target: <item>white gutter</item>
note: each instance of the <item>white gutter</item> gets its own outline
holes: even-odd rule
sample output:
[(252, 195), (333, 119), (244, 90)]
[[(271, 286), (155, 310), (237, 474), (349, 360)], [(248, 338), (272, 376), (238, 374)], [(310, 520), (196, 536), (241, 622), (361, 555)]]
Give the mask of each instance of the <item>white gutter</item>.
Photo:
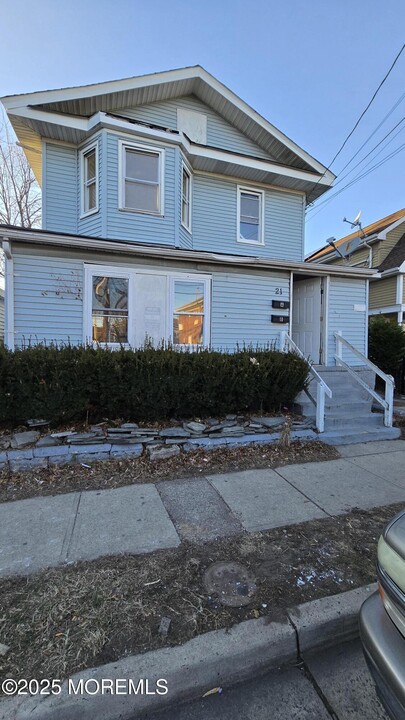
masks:
[[(345, 267), (333, 265), (329, 266), (284, 260), (271, 259), (267, 260), (255, 257), (228, 255), (166, 247), (154, 247), (135, 243), (106, 240), (87, 236), (83, 237), (6, 227), (4, 231), (7, 235), (6, 241), (9, 237), (16, 243), (53, 246), (78, 249), (90, 252), (94, 250), (103, 252), (171, 260), (233, 266), (252, 267), (262, 269), (274, 269), (299, 273), (320, 276), (328, 275), (366, 278), (379, 276), (374, 269)], [(0, 225), (0, 234), (2, 229)]]
[(3, 238), (2, 246), (5, 256), (5, 344), (8, 349), (14, 350), (14, 274), (13, 259), (11, 249), (11, 245), (7, 237)]

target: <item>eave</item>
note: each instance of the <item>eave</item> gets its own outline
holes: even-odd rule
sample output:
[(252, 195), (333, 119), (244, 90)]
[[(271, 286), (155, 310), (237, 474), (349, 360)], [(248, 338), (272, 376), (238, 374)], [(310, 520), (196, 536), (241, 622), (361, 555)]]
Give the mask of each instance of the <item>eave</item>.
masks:
[(84, 236), (57, 233), (49, 231), (37, 230), (0, 225), (0, 238), (3, 243), (12, 243), (29, 245), (52, 246), (56, 248), (83, 250), (88, 252), (90, 261), (92, 251), (154, 259), (190, 262), (208, 265), (226, 266), (230, 267), (235, 266), (267, 270), (278, 270), (316, 276), (331, 276), (361, 278), (368, 279), (378, 275), (377, 271), (372, 269), (322, 265), (316, 263), (296, 262), (285, 260), (269, 259), (182, 249), (172, 247), (144, 245), (133, 242), (124, 242)]

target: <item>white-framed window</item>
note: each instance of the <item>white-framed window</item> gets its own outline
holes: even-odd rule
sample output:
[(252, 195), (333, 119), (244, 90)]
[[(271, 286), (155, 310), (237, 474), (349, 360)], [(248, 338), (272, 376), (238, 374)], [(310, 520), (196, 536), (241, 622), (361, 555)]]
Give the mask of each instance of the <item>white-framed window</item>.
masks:
[(81, 218), (97, 212), (99, 208), (98, 199), (98, 144), (97, 142), (91, 146), (82, 150), (80, 154), (81, 178)]
[(132, 335), (130, 321), (130, 309), (132, 305), (132, 290), (131, 273), (124, 269), (114, 268), (95, 267), (87, 266), (85, 273), (86, 306), (85, 317), (85, 338), (87, 342), (114, 347), (131, 345)]
[(262, 245), (264, 244), (264, 192), (246, 187), (238, 187), (237, 214), (237, 238), (238, 242)]
[(185, 274), (171, 277), (170, 317), (170, 335), (173, 345), (183, 347), (207, 347), (210, 343), (210, 282), (209, 278), (196, 275)]
[(192, 176), (190, 171), (183, 161), (182, 166), (182, 175), (181, 198), (181, 224), (187, 231), (191, 233), (191, 210), (192, 188)]
[(134, 212), (160, 216), (164, 214), (163, 200), (164, 196), (164, 149), (136, 145), (120, 141), (120, 178), (119, 205), (120, 209)]

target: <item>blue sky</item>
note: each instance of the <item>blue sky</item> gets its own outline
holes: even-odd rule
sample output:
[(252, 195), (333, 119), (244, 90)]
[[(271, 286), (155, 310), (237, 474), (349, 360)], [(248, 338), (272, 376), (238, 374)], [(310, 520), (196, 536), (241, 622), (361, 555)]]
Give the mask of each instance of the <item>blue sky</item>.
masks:
[[(405, 3), (401, 0), (299, 0), (257, 0), (253, 4), (242, 0), (147, 0), (35, 0), (0, 0), (0, 14), (3, 31), (0, 46), (0, 95), (91, 83), (195, 64), (202, 65), (308, 152), (327, 165), (365, 107), (404, 41)], [(351, 230), (341, 218), (353, 218), (361, 209), (363, 226), (405, 206), (405, 151), (403, 151), (325, 205), (308, 213), (306, 232), (306, 251), (319, 247), (330, 236), (340, 237)], [(336, 174), (341, 169), (405, 92), (405, 51), (359, 127), (332, 168)], [(355, 160), (361, 159), (405, 114), (405, 97)], [(405, 143), (405, 122), (397, 128), (402, 131), (375, 160), (381, 160)], [(343, 186), (361, 170), (360, 166), (338, 188)]]

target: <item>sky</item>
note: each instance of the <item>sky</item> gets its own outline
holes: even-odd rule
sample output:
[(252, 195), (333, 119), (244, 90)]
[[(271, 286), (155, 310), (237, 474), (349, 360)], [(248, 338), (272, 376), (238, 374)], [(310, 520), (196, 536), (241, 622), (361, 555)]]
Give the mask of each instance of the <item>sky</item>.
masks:
[[(2, 28), (0, 46), (0, 96), (111, 80), (186, 66), (200, 64), (304, 149), (327, 166), (356, 122), (405, 41), (405, 0), (257, 0), (251, 3), (241, 0), (70, 0), (0, 0), (0, 23)], [(351, 231), (343, 216), (351, 220), (362, 210), (361, 222), (364, 226), (405, 206), (405, 121), (360, 165), (346, 178), (342, 177), (377, 144), (405, 115), (405, 51), (353, 135), (331, 168), (342, 182), (324, 198), (341, 189), (364, 168), (365, 172), (402, 146), (401, 151), (367, 176), (322, 206), (322, 197), (306, 214), (306, 252), (322, 246), (327, 238), (344, 236)], [(398, 101), (397, 106), (346, 170), (342, 169)]]

